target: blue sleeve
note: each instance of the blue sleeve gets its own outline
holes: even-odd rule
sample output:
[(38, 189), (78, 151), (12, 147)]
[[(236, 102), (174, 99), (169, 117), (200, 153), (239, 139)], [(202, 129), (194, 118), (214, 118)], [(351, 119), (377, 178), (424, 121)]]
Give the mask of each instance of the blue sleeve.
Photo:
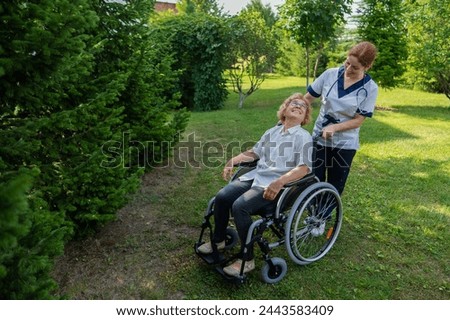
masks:
[(320, 97), (321, 94), (318, 93), (314, 91), (314, 90), (310, 84), (307, 89), (307, 92), (311, 94), (312, 96), (316, 98)]
[(333, 77), (333, 76), (336, 72), (336, 68), (331, 68), (333, 69), (328, 69), (321, 74), (310, 86), (308, 86), (307, 90), (312, 96), (316, 98), (320, 97), (323, 93), (324, 83), (325, 85), (325, 80), (329, 77)]

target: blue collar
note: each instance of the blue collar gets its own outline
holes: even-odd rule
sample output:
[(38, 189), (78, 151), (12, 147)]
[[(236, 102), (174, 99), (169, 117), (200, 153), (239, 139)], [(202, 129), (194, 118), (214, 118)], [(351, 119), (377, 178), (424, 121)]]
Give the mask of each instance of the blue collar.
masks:
[(346, 95), (349, 94), (354, 91), (363, 87), (367, 83), (371, 80), (371, 79), (370, 75), (366, 74), (365, 74), (364, 78), (355, 83), (346, 89), (344, 89), (344, 68), (345, 67), (341, 66), (338, 71), (338, 98), (341, 98)]

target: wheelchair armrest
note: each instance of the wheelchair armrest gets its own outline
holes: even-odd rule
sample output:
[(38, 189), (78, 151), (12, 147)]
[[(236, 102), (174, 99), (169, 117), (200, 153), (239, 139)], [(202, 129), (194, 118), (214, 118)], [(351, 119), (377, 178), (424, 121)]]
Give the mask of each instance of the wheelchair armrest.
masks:
[(293, 186), (302, 184), (311, 182), (316, 178), (314, 173), (311, 172), (309, 173), (300, 179), (293, 181), (283, 186), (285, 187), (291, 187)]
[(247, 167), (249, 168), (256, 167), (257, 163), (259, 160), (260, 159), (255, 159), (255, 160), (247, 162), (243, 162), (238, 164), (233, 165), (236, 167)]

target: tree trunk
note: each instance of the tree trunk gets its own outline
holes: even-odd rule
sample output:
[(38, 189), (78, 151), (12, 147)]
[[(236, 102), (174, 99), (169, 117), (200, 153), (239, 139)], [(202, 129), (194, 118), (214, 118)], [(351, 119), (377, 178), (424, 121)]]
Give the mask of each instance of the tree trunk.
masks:
[(440, 90), (445, 94), (448, 99), (450, 99), (450, 80), (449, 82), (450, 78), (446, 77), (448, 78), (445, 77), (444, 73), (439, 73), (436, 75), (436, 79), (437, 79), (440, 86)]
[(321, 49), (317, 55), (317, 57), (315, 63), (313, 77), (313, 82), (316, 79), (317, 75), (317, 71), (320, 59), (322, 54), (321, 55), (322, 50)]
[(243, 107), (244, 99), (245, 101), (246, 95), (244, 93), (240, 92), (239, 93), (239, 102), (238, 107), (241, 108)]
[(309, 85), (310, 69), (310, 58), (309, 49), (307, 46), (306, 51), (306, 87), (310, 86)]

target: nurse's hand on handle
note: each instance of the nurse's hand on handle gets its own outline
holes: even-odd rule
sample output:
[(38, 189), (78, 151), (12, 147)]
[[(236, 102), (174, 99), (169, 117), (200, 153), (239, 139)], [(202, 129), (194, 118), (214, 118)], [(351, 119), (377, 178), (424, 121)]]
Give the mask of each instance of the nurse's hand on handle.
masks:
[(334, 125), (329, 125), (322, 129), (322, 136), (324, 139), (328, 139), (332, 138), (335, 132), (336, 132), (335, 127)]

